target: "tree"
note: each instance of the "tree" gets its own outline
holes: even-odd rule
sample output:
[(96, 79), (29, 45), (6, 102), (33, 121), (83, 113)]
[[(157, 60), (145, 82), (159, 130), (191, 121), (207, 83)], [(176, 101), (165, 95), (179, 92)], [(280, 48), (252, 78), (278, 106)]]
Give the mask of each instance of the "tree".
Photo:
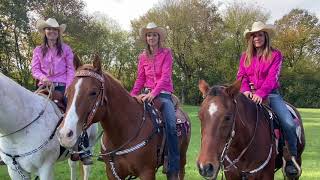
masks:
[[(154, 22), (163, 27), (167, 28), (168, 37), (167, 38), (167, 44), (173, 51), (175, 66), (174, 70), (175, 88), (179, 94), (183, 102), (194, 103), (198, 101), (199, 97), (198, 92), (196, 86), (200, 77), (203, 76), (207, 69), (214, 69), (216, 57), (219, 52), (219, 48), (218, 44), (222, 41), (220, 37), (222, 25), (222, 20), (218, 14), (217, 7), (208, 0), (167, 0), (164, 2), (159, 4), (139, 19), (132, 22), (133, 32), (133, 37), (138, 37), (138, 30), (149, 22)], [(135, 38), (138, 43), (139, 39)]]
[(269, 14), (265, 12), (263, 8), (255, 4), (251, 3), (238, 2), (234, 1), (233, 3), (227, 5), (226, 10), (224, 11), (222, 16), (224, 21), (224, 41), (222, 42), (223, 50), (223, 60), (221, 65), (226, 73), (226, 80), (230, 82), (235, 79), (236, 74), (239, 61), (241, 54), (246, 48), (247, 45), (244, 38), (243, 33), (246, 29), (251, 29), (251, 25), (256, 21), (260, 21), (265, 22), (269, 19)]
[(320, 44), (320, 26), (318, 18), (314, 15), (311, 15), (307, 10), (297, 9), (292, 9), (288, 14), (284, 16), (279, 20), (275, 22), (277, 29), (278, 34), (274, 41), (275, 45), (281, 50), (285, 59), (285, 65), (291, 68), (300, 67), (302, 61), (307, 58), (311, 64), (319, 66), (320, 62), (319, 60)]

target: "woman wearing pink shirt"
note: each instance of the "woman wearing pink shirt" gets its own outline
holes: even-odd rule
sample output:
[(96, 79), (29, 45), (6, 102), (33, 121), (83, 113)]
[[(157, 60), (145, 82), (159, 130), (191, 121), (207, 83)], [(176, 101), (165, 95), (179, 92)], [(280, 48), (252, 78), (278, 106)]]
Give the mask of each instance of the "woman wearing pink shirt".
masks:
[(59, 25), (57, 21), (50, 17), (47, 21), (39, 20), (37, 23), (37, 27), (40, 33), (43, 34), (43, 44), (35, 48), (33, 52), (32, 67), (32, 74), (35, 79), (39, 80), (39, 85), (45, 84), (46, 85), (53, 84), (55, 87), (55, 89), (64, 93), (66, 87), (70, 85), (74, 77), (75, 71), (73, 64), (73, 53), (71, 48), (66, 44), (62, 42), (62, 33), (66, 30), (66, 25), (64, 24)]
[[(64, 94), (66, 88), (70, 85), (73, 80), (75, 74), (75, 70), (73, 64), (73, 58), (74, 56), (71, 48), (66, 44), (62, 42), (62, 33), (66, 30), (66, 25), (64, 24), (59, 25), (57, 21), (53, 18), (50, 18), (45, 21), (40, 19), (37, 23), (38, 30), (43, 36), (43, 44), (35, 48), (33, 52), (32, 67), (32, 74), (35, 79), (39, 80), (39, 85), (48, 85), (53, 84), (56, 90), (61, 92)], [(79, 154), (80, 158), (85, 165), (89, 165), (93, 163), (91, 157), (90, 150)], [(84, 144), (84, 146), (89, 146), (89, 140), (86, 134), (84, 133), (82, 138), (80, 138), (79, 143)], [(79, 151), (84, 148), (80, 147)]]
[[(166, 140), (168, 151), (168, 160), (167, 179), (178, 179), (178, 174), (180, 167), (180, 154), (178, 144), (178, 140), (176, 128), (176, 120), (174, 106), (171, 97), (173, 90), (172, 72), (173, 64), (173, 59), (171, 50), (168, 48), (163, 48), (160, 44), (164, 42), (166, 36), (166, 32), (164, 28), (159, 27), (154, 23), (149, 23), (146, 28), (142, 28), (140, 31), (140, 37), (146, 44), (146, 49), (139, 55), (138, 72), (137, 78), (131, 93), (132, 96), (136, 98), (138, 102), (142, 103), (145, 101), (151, 102), (156, 96), (162, 103), (162, 113), (165, 120), (166, 136)], [(146, 94), (139, 94), (142, 89), (147, 89), (148, 93)]]
[(280, 125), (284, 131), (285, 138), (288, 142), (292, 158), (292, 161), (287, 162), (286, 172), (292, 175), (298, 175), (298, 170), (292, 162), (296, 160), (297, 152), (297, 146), (296, 127), (294, 121), (281, 96), (278, 90), (280, 86), (279, 81), (279, 77), (283, 58), (281, 52), (271, 47), (270, 37), (274, 36), (274, 27), (271, 25), (267, 25), (261, 22), (255, 22), (252, 26), (252, 31), (246, 30), (244, 34), (248, 43), (247, 50), (241, 56), (237, 79), (242, 80), (241, 92), (246, 96), (256, 103), (260, 104), (264, 100), (268, 98), (270, 102), (270, 106), (280, 120)]

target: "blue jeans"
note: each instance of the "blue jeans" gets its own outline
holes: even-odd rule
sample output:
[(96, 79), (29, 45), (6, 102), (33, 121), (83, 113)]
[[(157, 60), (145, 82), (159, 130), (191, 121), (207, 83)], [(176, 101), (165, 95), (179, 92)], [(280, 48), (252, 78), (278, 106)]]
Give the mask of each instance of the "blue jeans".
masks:
[(164, 119), (166, 131), (166, 140), (168, 152), (168, 169), (167, 173), (178, 173), (180, 169), (180, 153), (178, 145), (178, 140), (176, 126), (176, 119), (174, 106), (170, 94), (166, 94), (160, 93), (159, 98), (162, 103), (162, 107), (161, 111)]
[(66, 87), (64, 86), (56, 86), (55, 89), (55, 91), (59, 91), (64, 94), (65, 92)]
[(273, 90), (269, 95), (268, 97), (270, 102), (270, 106), (275, 113), (278, 117), (280, 122), (280, 125), (283, 130), (284, 136), (285, 138), (288, 142), (290, 151), (292, 156), (297, 156), (297, 146), (296, 127), (293, 118), (290, 112), (287, 108), (284, 101), (280, 95), (278, 90)]

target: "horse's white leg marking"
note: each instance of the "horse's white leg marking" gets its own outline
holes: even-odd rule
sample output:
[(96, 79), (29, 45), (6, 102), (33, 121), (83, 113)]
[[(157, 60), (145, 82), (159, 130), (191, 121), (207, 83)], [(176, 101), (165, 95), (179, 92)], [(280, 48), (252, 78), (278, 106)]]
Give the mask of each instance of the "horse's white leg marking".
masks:
[(208, 110), (211, 117), (215, 112), (217, 112), (218, 108), (215, 104), (216, 103), (211, 103)]
[(88, 180), (89, 178), (91, 167), (91, 165), (83, 165), (84, 176), (84, 180)]
[(76, 161), (72, 161), (69, 157), (68, 162), (70, 169), (70, 179), (72, 180), (76, 180), (77, 178), (76, 172), (76, 168), (77, 166)]

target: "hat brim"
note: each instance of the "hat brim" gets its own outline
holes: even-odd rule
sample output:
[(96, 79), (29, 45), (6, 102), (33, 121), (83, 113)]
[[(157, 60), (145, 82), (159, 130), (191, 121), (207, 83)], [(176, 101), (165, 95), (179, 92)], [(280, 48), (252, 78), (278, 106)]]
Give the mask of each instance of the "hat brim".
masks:
[(255, 30), (250, 31), (248, 30), (249, 29), (245, 30), (244, 35), (245, 39), (246, 39), (248, 40), (253, 33), (261, 31), (267, 32), (270, 38), (274, 36), (275, 34), (275, 29), (270, 27), (271, 28), (263, 28)]
[(159, 34), (160, 38), (160, 42), (164, 42), (164, 41), (166, 38), (166, 30), (164, 28), (160, 27), (155, 27), (157, 28), (141, 28), (139, 33), (140, 35), (140, 39), (144, 42), (146, 42), (146, 34), (150, 32), (155, 32)]
[(44, 33), (44, 29), (48, 27), (55, 28), (59, 29), (60, 34), (63, 34), (66, 28), (66, 24), (62, 24), (57, 27), (56, 26), (52, 26), (48, 24), (43, 20), (41, 20), (37, 22), (37, 28), (40, 33)]

